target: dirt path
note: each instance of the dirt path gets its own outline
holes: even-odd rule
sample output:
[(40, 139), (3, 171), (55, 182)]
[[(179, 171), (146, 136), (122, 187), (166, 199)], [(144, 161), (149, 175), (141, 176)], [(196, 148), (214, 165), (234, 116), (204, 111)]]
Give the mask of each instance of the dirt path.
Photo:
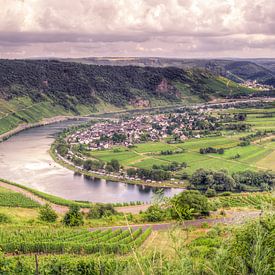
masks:
[[(205, 223), (212, 224), (217, 224), (219, 223), (231, 225), (229, 224), (240, 224), (244, 223), (247, 219), (255, 218), (260, 216), (261, 211), (257, 210), (253, 211), (251, 210), (249, 211), (241, 211), (237, 212), (233, 211), (226, 211), (227, 216), (220, 218), (206, 218), (186, 221), (181, 225), (184, 227), (192, 227), (190, 226), (198, 227)], [(90, 228), (90, 231), (94, 231), (99, 229), (102, 230), (106, 230), (111, 228), (113, 230), (120, 229), (125, 230), (129, 228), (130, 227), (134, 229), (142, 228), (145, 229), (151, 226), (153, 230), (166, 230), (172, 228), (179, 224), (173, 223), (159, 223), (157, 224), (143, 224), (124, 226), (104, 227), (94, 228)]]
[(20, 193), (33, 200), (37, 202), (42, 205), (44, 205), (47, 203), (57, 212), (62, 214), (66, 212), (68, 209), (68, 207), (66, 206), (58, 205), (50, 202), (24, 189), (7, 183), (1, 182), (0, 181), (0, 186), (10, 190), (16, 192)]
[(141, 205), (128, 206), (120, 207), (115, 207), (115, 209), (119, 212), (124, 213), (128, 213), (137, 214), (141, 211), (143, 211), (147, 210), (147, 208), (151, 205), (149, 204), (143, 204)]
[[(47, 202), (57, 213), (62, 214), (66, 213), (68, 211), (68, 207), (52, 203), (36, 195), (29, 191), (19, 187), (6, 183), (0, 181), (0, 187), (3, 187), (12, 191), (20, 193), (44, 206)], [(137, 214), (141, 211), (145, 211), (150, 205), (149, 204), (145, 204), (143, 205), (142, 205), (118, 207), (114, 208), (119, 212), (124, 213), (128, 213)], [(82, 208), (83, 213), (84, 212), (86, 213), (90, 210), (87, 208)]]

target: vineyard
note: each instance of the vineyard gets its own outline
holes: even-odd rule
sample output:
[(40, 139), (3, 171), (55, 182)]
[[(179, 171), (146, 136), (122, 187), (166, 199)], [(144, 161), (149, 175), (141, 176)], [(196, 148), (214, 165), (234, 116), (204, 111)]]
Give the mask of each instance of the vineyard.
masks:
[(120, 229), (114, 230), (96, 230), (92, 232), (85, 230), (78, 230), (59, 228), (60, 229), (40, 228), (34, 228), (2, 227), (0, 230), (0, 249), (5, 253), (14, 253), (18, 254), (35, 253), (56, 253), (89, 254), (97, 253), (104, 254), (125, 254), (132, 251), (132, 249), (140, 246), (147, 238), (151, 232), (151, 228), (148, 228), (144, 231), (140, 228), (136, 230), (124, 230)]
[(36, 208), (40, 206), (39, 203), (36, 202), (20, 193), (14, 192), (6, 189), (2, 187), (0, 187), (0, 206), (9, 207), (17, 207), (32, 208)]
[(249, 194), (248, 193), (240, 195), (221, 196), (213, 198), (212, 201), (216, 208), (227, 207), (252, 207), (258, 209), (265, 207), (274, 207), (275, 205), (275, 197), (271, 195), (273, 194), (267, 193), (253, 193)]

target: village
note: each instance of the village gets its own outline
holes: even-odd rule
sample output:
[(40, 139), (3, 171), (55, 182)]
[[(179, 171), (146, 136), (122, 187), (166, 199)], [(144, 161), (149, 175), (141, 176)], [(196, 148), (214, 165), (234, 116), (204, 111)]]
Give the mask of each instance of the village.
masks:
[[(121, 119), (114, 120), (111, 122), (98, 122), (86, 129), (77, 131), (69, 136), (67, 140), (69, 144), (82, 144), (86, 145), (88, 150), (92, 150), (109, 149), (116, 145), (128, 147), (138, 143), (153, 141), (158, 141), (166, 138), (169, 136), (173, 136), (175, 140), (184, 141), (188, 139), (190, 135), (190, 131), (201, 129), (201, 124), (204, 124), (208, 116), (207, 114), (209, 110), (201, 108), (191, 112), (189, 110), (166, 114), (146, 115), (140, 115), (131, 119), (125, 120)], [(199, 134), (192, 137), (199, 138)]]

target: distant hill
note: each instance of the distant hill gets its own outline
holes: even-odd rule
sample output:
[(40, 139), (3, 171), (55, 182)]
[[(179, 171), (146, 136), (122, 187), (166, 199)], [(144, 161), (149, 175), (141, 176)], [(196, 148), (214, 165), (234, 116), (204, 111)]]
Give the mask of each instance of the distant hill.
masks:
[(111, 111), (128, 108), (137, 108), (185, 103), (203, 102), (218, 97), (228, 97), (244, 95), (252, 91), (224, 78), (203, 69), (184, 69), (173, 67), (166, 67), (162, 68), (152, 67), (122, 66), (109, 66), (89, 65), (77, 62), (63, 62), (52, 60), (0, 60), (0, 133), (8, 130), (23, 122), (34, 122), (44, 117), (48, 117), (60, 114), (87, 114), (100, 111)]
[(68, 61), (79, 62), (87, 64), (102, 65), (110, 65), (123, 66), (127, 65), (140, 66), (163, 67), (167, 67), (171, 66), (185, 69), (190, 68), (201, 68), (210, 70), (212, 73), (221, 75), (239, 83), (249, 80), (256, 80), (260, 83), (275, 86), (275, 59), (250, 59), (246, 60), (240, 59), (188, 59), (162, 58), (124, 58), (102, 57), (104, 58), (90, 57), (92, 58), (72, 59), (63, 59), (63, 61)]

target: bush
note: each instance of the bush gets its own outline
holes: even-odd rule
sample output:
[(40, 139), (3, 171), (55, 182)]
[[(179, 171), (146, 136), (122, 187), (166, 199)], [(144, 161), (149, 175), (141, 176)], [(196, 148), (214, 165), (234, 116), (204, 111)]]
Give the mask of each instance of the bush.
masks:
[(76, 206), (72, 205), (74, 206), (70, 206), (69, 210), (65, 215), (63, 220), (63, 224), (67, 226), (79, 226), (84, 224), (83, 214), (80, 211), (80, 207), (78, 206)]
[(157, 205), (152, 205), (143, 213), (143, 217), (145, 221), (152, 222), (156, 222), (165, 220), (166, 216), (165, 214), (165, 210), (161, 209), (161, 207)]
[(110, 216), (116, 214), (117, 212), (111, 204), (96, 204), (91, 207), (89, 212), (88, 214), (88, 218), (93, 219), (98, 219), (103, 217), (104, 216)]
[(208, 215), (209, 213), (209, 206), (207, 197), (201, 194), (200, 192), (191, 190), (193, 191), (184, 191), (171, 199), (171, 216), (176, 219), (191, 219), (196, 215)]
[(10, 217), (3, 213), (0, 213), (0, 224), (6, 223), (10, 223), (11, 221)]
[(56, 221), (58, 216), (54, 210), (53, 210), (49, 204), (45, 204), (47, 205), (42, 206), (39, 211), (39, 219), (46, 222), (54, 222)]
[(208, 197), (212, 197), (216, 196), (216, 192), (215, 189), (209, 188), (208, 188), (205, 193), (206, 196)]

